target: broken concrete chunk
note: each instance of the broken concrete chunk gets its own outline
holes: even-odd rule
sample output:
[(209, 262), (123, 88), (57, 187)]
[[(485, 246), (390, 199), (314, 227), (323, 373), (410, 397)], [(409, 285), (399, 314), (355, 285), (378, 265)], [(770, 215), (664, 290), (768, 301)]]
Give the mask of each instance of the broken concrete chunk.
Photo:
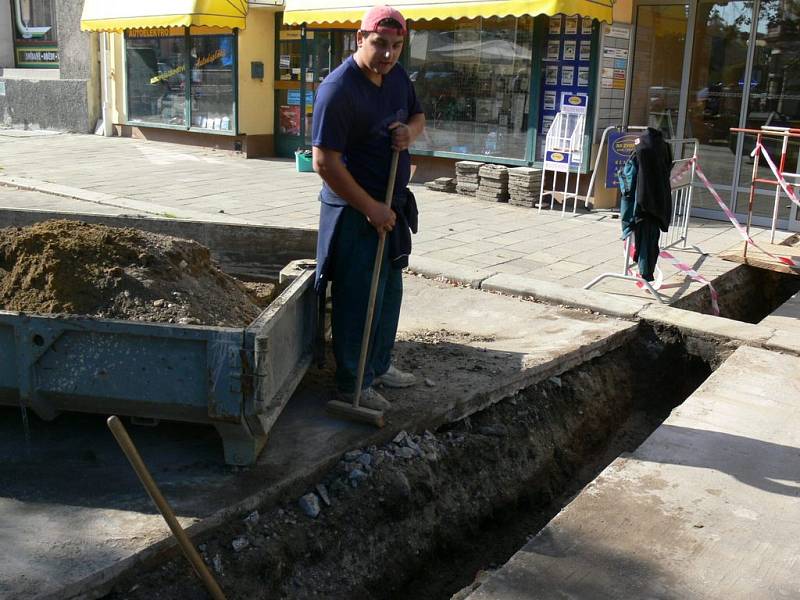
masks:
[(352, 487), (356, 488), (361, 482), (367, 480), (368, 476), (365, 472), (359, 469), (353, 469), (349, 475), (349, 479)]
[(433, 380), (429, 378), (425, 378), (424, 382), (427, 387), (434, 387), (437, 385), (436, 384)]
[(298, 503), (302, 511), (308, 516), (315, 519), (319, 514), (321, 510), (318, 498), (313, 492), (301, 497)]
[(396, 454), (398, 456), (405, 459), (410, 459), (414, 457), (417, 453), (411, 448), (407, 446), (404, 446), (397, 449)]
[(326, 486), (322, 483), (318, 483), (315, 487), (317, 493), (323, 502), (327, 506), (331, 506), (331, 503)]
[(238, 553), (251, 544), (246, 536), (239, 536), (232, 541), (232, 546), (234, 551)]
[(345, 453), (344, 458), (344, 460), (350, 462), (355, 461), (360, 457), (362, 453), (361, 450), (353, 450)]
[(401, 431), (393, 438), (393, 442), (396, 444), (402, 444), (404, 440), (408, 437), (408, 435), (406, 431)]
[(373, 458), (369, 453), (362, 453), (356, 460), (357, 462), (366, 467), (368, 467), (372, 464)]
[(165, 306), (166, 304), (166, 300), (162, 299), (158, 299), (153, 302), (153, 306), (157, 308), (160, 308)]
[(214, 555), (212, 561), (212, 565), (215, 572), (219, 575), (223, 575), (224, 573), (222, 560), (221, 555), (218, 553)]
[(255, 511), (251, 512), (248, 516), (243, 519), (246, 525), (251, 526), (257, 525), (259, 521), (260, 517), (259, 513), (256, 509)]

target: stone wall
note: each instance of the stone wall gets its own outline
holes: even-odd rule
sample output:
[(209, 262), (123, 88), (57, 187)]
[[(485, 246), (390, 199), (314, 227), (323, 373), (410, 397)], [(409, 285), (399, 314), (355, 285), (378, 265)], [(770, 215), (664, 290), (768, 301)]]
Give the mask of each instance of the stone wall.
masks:
[[(5, 86), (5, 95), (0, 94), (0, 126), (28, 129), (48, 129), (73, 132), (88, 133), (93, 131), (100, 112), (99, 60), (97, 35), (81, 32), (80, 24), (83, 2), (72, 0), (56, 0), (59, 53), (59, 70), (55, 72), (51, 70), (13, 69), (13, 55), (10, 64), (0, 63), (0, 89)], [(4, 46), (4, 41), (0, 39), (0, 51)], [(1, 32), (0, 37), (10, 35)]]

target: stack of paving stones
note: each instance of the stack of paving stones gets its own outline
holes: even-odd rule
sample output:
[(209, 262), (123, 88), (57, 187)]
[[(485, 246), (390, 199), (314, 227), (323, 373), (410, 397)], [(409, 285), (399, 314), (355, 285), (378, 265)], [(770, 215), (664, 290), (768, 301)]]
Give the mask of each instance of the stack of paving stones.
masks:
[(506, 166), (491, 164), (485, 164), (480, 167), (479, 172), (479, 185), (476, 196), (478, 199), (493, 202), (507, 202), (509, 198), (508, 188), (509, 182), (508, 168)]
[(456, 181), (452, 178), (445, 177), (441, 177), (432, 181), (426, 182), (425, 185), (429, 190), (451, 193), (456, 191)]
[(470, 196), (476, 196), (478, 190), (479, 180), (479, 170), (481, 163), (470, 161), (460, 161), (455, 163), (456, 171), (456, 191), (460, 194)]
[(509, 200), (510, 204), (520, 206), (533, 207), (538, 205), (539, 194), (541, 187), (542, 170), (528, 167), (517, 167), (508, 170), (508, 178)]

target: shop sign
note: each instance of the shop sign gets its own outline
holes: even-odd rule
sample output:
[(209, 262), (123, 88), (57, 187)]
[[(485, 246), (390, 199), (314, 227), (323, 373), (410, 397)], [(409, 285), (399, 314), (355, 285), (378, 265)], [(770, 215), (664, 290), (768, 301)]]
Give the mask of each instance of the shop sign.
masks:
[(566, 113), (585, 113), (587, 107), (588, 97), (585, 95), (578, 95), (573, 94), (569, 95), (565, 95), (562, 101), (561, 112)]
[(606, 26), (605, 35), (608, 37), (623, 39), (630, 39), (630, 32), (628, 28), (617, 26), (612, 25), (610, 26)]
[(56, 46), (21, 46), (16, 48), (17, 60), (17, 66), (20, 68), (39, 68), (44, 67), (53, 68), (57, 68), (59, 64), (59, 52)]
[(633, 154), (635, 150), (636, 134), (630, 134), (618, 131), (609, 132), (606, 174), (606, 188), (618, 188), (617, 172)]
[(545, 168), (551, 170), (562, 172), (568, 172), (571, 158), (570, 152), (567, 152), (548, 150), (545, 156)]

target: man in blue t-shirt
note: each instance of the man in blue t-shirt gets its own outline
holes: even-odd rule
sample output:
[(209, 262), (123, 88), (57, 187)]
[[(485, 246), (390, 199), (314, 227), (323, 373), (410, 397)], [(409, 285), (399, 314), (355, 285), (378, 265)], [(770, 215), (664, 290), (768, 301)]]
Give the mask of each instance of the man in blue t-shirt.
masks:
[[(317, 258), (317, 292), (324, 295), (327, 282), (332, 281), (332, 330), (338, 392), (341, 400), (352, 401), (367, 309), (372, 271), (380, 232), (388, 236), (376, 301), (371, 343), (365, 371), (361, 403), (376, 410), (384, 410), (391, 405), (372, 386), (377, 383), (388, 387), (406, 387), (415, 384), (415, 377), (396, 368), (391, 361), (402, 297), (402, 268), (407, 265), (410, 248), (410, 228), (416, 231), (416, 205), (406, 187), (410, 178), (410, 158), (408, 148), (424, 129), (425, 118), (412, 83), (404, 69), (398, 63), (407, 31), (405, 20), (398, 11), (387, 6), (375, 6), (364, 15), (357, 36), (357, 51), (326, 78), (319, 88), (314, 106), (312, 136), (314, 170), (323, 178)], [(384, 203), (393, 149), (400, 152), (391, 210)]]

